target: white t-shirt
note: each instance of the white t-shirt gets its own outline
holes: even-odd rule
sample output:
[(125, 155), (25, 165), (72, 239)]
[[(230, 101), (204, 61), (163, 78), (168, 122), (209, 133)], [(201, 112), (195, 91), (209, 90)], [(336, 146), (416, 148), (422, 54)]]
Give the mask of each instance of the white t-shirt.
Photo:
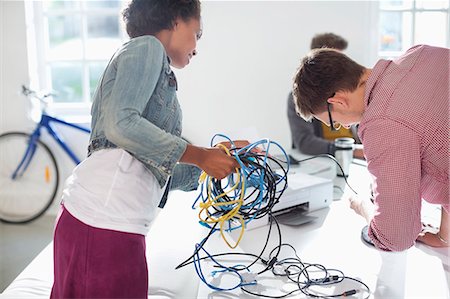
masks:
[(154, 175), (139, 161), (122, 149), (107, 149), (96, 151), (76, 167), (71, 176), (67, 179), (62, 198), (63, 205), (74, 217), (88, 225), (99, 228), (146, 235), (159, 211), (158, 205), (161, 199), (164, 189), (160, 187)]

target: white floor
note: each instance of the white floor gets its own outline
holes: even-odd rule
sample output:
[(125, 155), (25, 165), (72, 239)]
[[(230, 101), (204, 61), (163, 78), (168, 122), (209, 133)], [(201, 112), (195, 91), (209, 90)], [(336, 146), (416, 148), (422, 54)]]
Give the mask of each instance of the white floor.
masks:
[(43, 216), (32, 222), (27, 224), (7, 224), (0, 222), (0, 293), (10, 284), (19, 273), (23, 270), (52, 239), (54, 220), (56, 216)]

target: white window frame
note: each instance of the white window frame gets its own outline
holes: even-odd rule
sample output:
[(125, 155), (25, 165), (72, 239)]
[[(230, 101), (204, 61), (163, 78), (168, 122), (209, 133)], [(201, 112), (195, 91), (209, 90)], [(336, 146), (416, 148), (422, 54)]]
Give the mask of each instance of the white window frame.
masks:
[[(74, 11), (74, 9), (61, 9), (44, 12), (43, 1), (33, 1), (27, 6), (28, 14), (27, 18), (34, 27), (33, 33), (28, 34), (29, 38), (32, 34), (36, 37), (28, 39), (30, 51), (34, 53), (28, 56), (35, 69), (30, 69), (31, 78), (31, 85), (40, 90), (51, 90), (52, 80), (50, 70), (50, 63), (57, 61), (60, 62), (81, 63), (83, 68), (82, 75), (82, 101), (75, 103), (50, 103), (47, 110), (51, 113), (59, 116), (71, 121), (84, 123), (89, 121), (91, 104), (90, 86), (88, 69), (89, 63), (96, 62), (108, 62), (109, 58), (100, 60), (86, 58), (86, 44), (88, 33), (87, 22), (88, 14), (105, 15), (119, 17), (120, 9), (118, 12), (116, 8), (87, 8), (86, 0), (78, 0), (79, 8)], [(79, 14), (81, 18), (81, 39), (83, 47), (81, 59), (61, 60), (51, 60), (49, 57), (49, 36), (46, 21), (48, 16), (56, 15), (61, 16)], [(123, 42), (128, 39), (124, 26), (120, 23), (119, 30), (119, 37)]]
[[(379, 8), (379, 16), (383, 12), (407, 12), (411, 13), (412, 17), (411, 22), (411, 29), (410, 36), (411, 44), (406, 47), (408, 48), (418, 43), (415, 39), (416, 21), (416, 14), (424, 12), (442, 12), (447, 13), (447, 25), (445, 29), (446, 33), (446, 46), (450, 48), (450, 0), (448, 0), (449, 4), (448, 8), (436, 9), (432, 9), (416, 8), (416, 0), (410, 0), (412, 6), (409, 8), (400, 7), (396, 8), (392, 8), (386, 9), (381, 7), (382, 0), (378, 2)], [(403, 49), (400, 51), (381, 51), (380, 37), (378, 32), (378, 58), (391, 58), (399, 56), (408, 49)]]

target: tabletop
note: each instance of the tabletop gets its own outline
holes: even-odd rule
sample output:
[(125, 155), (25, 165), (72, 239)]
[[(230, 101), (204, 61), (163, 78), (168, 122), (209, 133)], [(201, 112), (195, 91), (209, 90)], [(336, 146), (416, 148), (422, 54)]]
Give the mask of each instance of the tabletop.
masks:
[[(361, 230), (366, 224), (365, 220), (349, 208), (349, 203), (345, 198), (347, 194), (352, 192), (342, 177), (333, 177), (335, 199), (330, 206), (310, 213), (317, 220), (298, 226), (280, 225), (282, 242), (291, 245), (303, 262), (320, 264), (328, 268), (338, 269), (348, 276), (364, 282), (370, 289), (370, 293), (360, 284), (352, 280), (345, 280), (338, 284), (316, 291), (320, 294), (330, 296), (352, 289), (358, 290), (354, 298), (449, 298), (450, 274), (449, 253), (447, 249), (435, 249), (419, 244), (403, 252), (383, 252), (363, 242), (361, 238)], [(226, 252), (240, 252), (258, 255), (263, 248), (269, 229), (269, 225), (246, 231), (238, 247), (233, 250), (226, 245), (218, 234), (210, 238), (206, 247), (210, 254)], [(246, 287), (261, 296), (280, 296), (296, 288), (296, 285), (286, 279), (274, 276), (270, 270), (256, 276), (257, 284)], [(368, 196), (370, 192), (370, 177), (363, 163), (353, 163), (350, 168), (349, 185), (361, 196)], [(221, 275), (209, 260), (201, 264), (206, 281), (223, 289), (230, 288), (239, 283), (234, 275)], [(239, 288), (229, 291), (217, 291), (200, 282), (198, 298), (256, 298), (245, 293)], [(219, 261), (229, 266), (239, 264), (248, 265), (255, 258), (231, 256), (233, 257), (219, 257)], [(425, 206), (426, 213), (422, 216), (432, 221), (438, 221), (439, 212), (436, 206)], [(277, 234), (273, 231), (263, 257), (268, 258), (269, 253), (279, 242)], [(315, 165), (304, 166), (303, 171), (320, 173), (320, 160), (314, 161)], [(332, 178), (335, 169), (322, 166), (321, 176)], [(295, 255), (292, 249), (285, 247), (280, 253), (281, 258)], [(265, 266), (254, 264), (252, 274), (256, 273)], [(236, 242), (238, 236), (237, 232), (233, 232), (227, 236)], [(293, 297), (302, 298), (307, 296), (298, 291)], [(293, 171), (300, 171), (301, 166)]]

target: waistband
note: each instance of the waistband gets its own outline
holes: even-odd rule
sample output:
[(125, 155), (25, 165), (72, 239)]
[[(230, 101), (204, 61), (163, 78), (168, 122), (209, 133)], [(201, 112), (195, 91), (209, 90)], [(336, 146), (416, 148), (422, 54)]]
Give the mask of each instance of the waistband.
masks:
[(91, 141), (88, 147), (88, 152), (87, 156), (90, 156), (94, 151), (102, 149), (113, 148), (117, 148), (119, 147), (102, 136), (101, 138), (99, 138), (91, 140)]

